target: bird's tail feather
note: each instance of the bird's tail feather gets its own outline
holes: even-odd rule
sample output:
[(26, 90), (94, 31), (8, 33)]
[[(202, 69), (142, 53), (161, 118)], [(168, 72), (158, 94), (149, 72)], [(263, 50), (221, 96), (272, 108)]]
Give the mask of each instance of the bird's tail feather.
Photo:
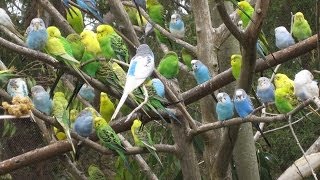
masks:
[(117, 114), (119, 113), (120, 109), (124, 103), (128, 96), (128, 93), (124, 92), (124, 93), (121, 98), (113, 114), (111, 118), (111, 121), (116, 118)]
[(270, 148), (271, 146), (271, 145), (265, 136), (263, 132), (259, 126), (258, 123), (253, 123), (254, 127), (258, 130), (265, 141)]
[(145, 145), (145, 146), (148, 150), (156, 159), (160, 164), (162, 167), (162, 163), (159, 157), (156, 152), (154, 147), (149, 145), (148, 144), (143, 142)]

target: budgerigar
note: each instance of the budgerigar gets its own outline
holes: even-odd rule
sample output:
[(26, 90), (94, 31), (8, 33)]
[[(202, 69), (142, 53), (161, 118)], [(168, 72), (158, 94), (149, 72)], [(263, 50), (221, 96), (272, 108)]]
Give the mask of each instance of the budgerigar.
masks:
[(53, 98), (53, 115), (62, 127), (66, 136), (68, 141), (71, 145), (74, 153), (76, 152), (74, 145), (73, 145), (71, 136), (70, 132), (70, 128), (69, 113), (67, 109), (66, 108), (68, 103), (63, 92), (55, 92)]
[(308, 22), (304, 17), (303, 13), (299, 12), (297, 12), (294, 16), (294, 20), (292, 28), (292, 34), (294, 38), (296, 38), (297, 41), (301, 41), (306, 39), (310, 37), (312, 35), (312, 31)]
[(181, 56), (184, 63), (188, 68), (189, 70), (193, 70), (192, 69), (191, 61), (194, 59), (196, 59), (196, 56), (191, 52), (185, 48), (182, 48), (181, 52)]
[(242, 56), (239, 54), (236, 54), (232, 55), (230, 59), (231, 59), (231, 68), (233, 77), (237, 80), (239, 79), (241, 70), (242, 60)]
[(156, 158), (158, 162), (162, 165), (162, 163), (159, 157), (156, 152), (156, 150), (154, 146), (154, 143), (149, 132), (147, 131), (145, 127), (142, 126), (142, 122), (138, 119), (135, 119), (131, 127), (131, 132), (136, 146), (148, 148), (146, 149)]
[(73, 126), (74, 131), (78, 133), (80, 136), (84, 137), (88, 137), (93, 131), (93, 121), (95, 117), (97, 117), (98, 114), (96, 112), (92, 107), (88, 107), (84, 109), (83, 109), (76, 118), (76, 119)]
[(89, 175), (88, 180), (105, 180), (107, 179), (104, 174), (99, 168), (98, 166), (94, 165), (90, 165), (88, 169), (88, 173)]
[(102, 23), (103, 23), (103, 18), (100, 13), (97, 7), (96, 2), (95, 0), (76, 0), (77, 4), (84, 10), (89, 11), (91, 14), (92, 15), (98, 20)]
[(185, 34), (185, 28), (184, 23), (182, 19), (180, 14), (176, 13), (175, 13), (171, 15), (171, 19), (169, 25), (169, 29), (170, 31), (175, 37), (180, 38), (184, 38)]
[(274, 81), (275, 86), (277, 89), (280, 88), (285, 88), (293, 91), (294, 89), (294, 84), (293, 80), (290, 79), (287, 75), (279, 73), (278, 72), (275, 76)]
[(51, 98), (50, 100), (50, 96), (48, 92), (40, 85), (36, 85), (31, 88), (32, 100), (33, 103), (35, 108), (41, 112), (49, 116), (51, 115), (53, 103)]
[[(203, 83), (211, 79), (211, 74), (207, 66), (204, 64), (199, 60), (192, 60), (191, 63), (193, 71), (194, 76), (198, 85)], [(214, 94), (212, 94), (213, 99), (217, 102), (217, 100)]]
[(97, 38), (99, 42), (100, 46), (102, 50), (102, 55), (103, 53), (104, 57), (108, 59), (113, 58), (118, 59), (127, 63), (128, 63), (129, 56), (127, 47), (122, 39), (115, 31), (110, 25), (106, 25), (102, 24), (104, 25), (99, 25), (96, 30), (97, 30)]
[(320, 107), (319, 93), (319, 89), (316, 81), (313, 80), (314, 78), (311, 72), (307, 70), (302, 70), (295, 75), (294, 84), (294, 92), (297, 97), (302, 101), (304, 101), (310, 98), (314, 98), (314, 100), (317, 105), (317, 107)]
[(150, 81), (152, 81), (152, 85), (156, 93), (159, 97), (164, 98), (165, 96), (165, 89), (164, 85), (161, 81), (161, 80), (157, 78), (154, 78)]
[(28, 48), (36, 50), (43, 50), (48, 40), (48, 34), (45, 25), (44, 21), (40, 18), (33, 18), (26, 32), (27, 36), (26, 40), (26, 44)]
[(0, 8), (0, 25), (4, 26), (6, 28), (19, 37), (19, 38), (24, 39), (24, 37), (19, 33), (15, 27), (15, 26), (12, 22), (9, 16), (4, 9)]
[(216, 105), (216, 111), (218, 118), (219, 121), (222, 121), (227, 120), (232, 118), (234, 114), (234, 105), (230, 97), (227, 93), (223, 92), (221, 92), (217, 94), (217, 98), (218, 102)]
[[(233, 99), (234, 103), (234, 106), (237, 113), (241, 118), (245, 118), (253, 112), (254, 108), (254, 107), (250, 99), (250, 98), (243, 89), (236, 89)], [(268, 146), (272, 146), (270, 144), (264, 135), (263, 131), (260, 128), (258, 123), (253, 123), (254, 126), (261, 134)]]
[(101, 115), (107, 122), (108, 123), (110, 122), (112, 114), (114, 113), (115, 107), (113, 103), (109, 98), (107, 94), (103, 92), (101, 92), (100, 95), (100, 107), (99, 111)]
[(248, 26), (249, 22), (251, 21), (250, 18), (252, 18), (253, 12), (254, 12), (254, 8), (246, 1), (242, 1), (238, 2), (238, 7), (241, 9), (237, 9), (237, 12), (240, 17), (241, 20), (243, 24), (242, 25), (244, 28)]
[(80, 60), (82, 59), (85, 49), (85, 47), (83, 43), (81, 42), (81, 38), (79, 34), (73, 33), (74, 34), (69, 34), (66, 38), (66, 39), (69, 43), (71, 47), (72, 51), (72, 55), (73, 55), (75, 59)]
[(276, 28), (275, 27), (275, 32), (276, 46), (280, 49), (284, 49), (294, 44), (295, 44), (295, 42), (292, 36), (287, 30), (284, 26), (280, 26)]
[(127, 162), (126, 156), (124, 155), (125, 149), (122, 145), (120, 139), (116, 133), (112, 128), (106, 121), (106, 120), (101, 117), (96, 117), (94, 120), (94, 125), (96, 132), (97, 136), (99, 139), (101, 143), (101, 145), (117, 152), (119, 155), (124, 161), (125, 162)]
[(257, 86), (256, 93), (261, 102), (261, 103), (266, 104), (272, 102), (274, 102), (275, 98), (274, 91), (275, 91), (275, 87), (274, 86), (271, 82), (269, 78), (265, 77), (260, 77), (258, 80), (258, 84)]
[(276, 88), (275, 93), (275, 104), (277, 108), (280, 113), (285, 113), (290, 112), (293, 108), (298, 102), (294, 94), (294, 81), (293, 81), (284, 74), (278, 73), (275, 75), (274, 82)]
[(138, 13), (139, 19), (138, 24), (139, 22), (139, 26), (143, 25), (144, 20), (145, 20), (143, 16), (141, 14), (139, 7), (144, 8), (142, 9), (146, 10), (146, 0), (133, 0), (134, 3), (136, 7)]
[(168, 51), (165, 55), (160, 61), (159, 65), (158, 65), (157, 69), (161, 75), (162, 75), (168, 79), (171, 79), (176, 78), (179, 72), (179, 60), (178, 56), (175, 52), (171, 51)]
[(12, 97), (16, 96), (20, 96), (24, 97), (28, 96), (28, 90), (27, 85), (24, 79), (20, 78), (13, 78), (9, 80), (7, 87), (7, 93)]
[(95, 95), (94, 88), (91, 86), (87, 84), (84, 84), (81, 88), (79, 92), (79, 94), (82, 98), (91, 103), (93, 102)]
[(68, 9), (66, 9), (66, 14), (67, 14), (66, 18), (71, 27), (76, 31), (76, 33), (80, 34), (83, 30), (84, 29), (84, 25), (82, 13), (77, 7), (73, 6), (72, 6)]
[(125, 87), (124, 86), (123, 94), (111, 119), (112, 120), (115, 118), (119, 111), (121, 107), (124, 103), (129, 94), (138, 87), (150, 76), (154, 69), (154, 55), (152, 51), (148, 45), (146, 44), (141, 44), (137, 49), (136, 55), (131, 59), (128, 71), (127, 73)]

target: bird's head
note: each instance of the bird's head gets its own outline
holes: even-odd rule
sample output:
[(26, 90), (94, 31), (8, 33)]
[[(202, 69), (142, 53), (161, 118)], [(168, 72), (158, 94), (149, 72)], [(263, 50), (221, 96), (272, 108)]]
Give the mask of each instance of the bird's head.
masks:
[(93, 31), (85, 29), (86, 30), (83, 30), (80, 34), (80, 36), (81, 42), (85, 44), (85, 45), (90, 43), (86, 42), (88, 41), (92, 41), (96, 36), (96, 35)]
[(304, 16), (302, 12), (297, 12), (294, 16), (294, 22), (300, 22), (304, 20)]
[(33, 86), (31, 89), (32, 96), (33, 96), (37, 93), (41, 92), (45, 92), (45, 89), (40, 85), (35, 85), (37, 86)]
[(47, 34), (48, 32), (49, 37), (53, 37), (60, 38), (61, 37), (61, 33), (59, 29), (57, 27), (53, 26), (49, 26), (47, 29)]
[(282, 83), (286, 81), (288, 81), (289, 78), (284, 74), (278, 73), (277, 73), (274, 78), (274, 81), (276, 88), (279, 88), (283, 86)]
[(229, 101), (231, 101), (229, 95), (228, 94), (224, 92), (221, 92), (217, 94), (217, 98), (218, 102), (225, 103)]
[(34, 30), (45, 29), (45, 25), (44, 21), (40, 18), (36, 18), (32, 19), (32, 20), (30, 24), (30, 26), (32, 26)]
[(275, 28), (275, 33), (277, 33), (288, 32), (286, 28), (284, 26), (280, 26)]
[(139, 119), (136, 119), (133, 121), (132, 128), (137, 129), (139, 129), (141, 127), (142, 123)]
[(71, 34), (70, 34), (65, 38), (70, 42), (76, 42), (81, 40), (81, 38), (79, 34), (73, 33)]
[(73, 124), (74, 123), (79, 113), (80, 112), (76, 109), (71, 109), (70, 112), (70, 116), (69, 114), (70, 118), (70, 120)]
[(96, 128), (100, 127), (105, 124), (107, 123), (105, 119), (101, 117), (95, 117), (94, 120), (94, 127)]
[(261, 88), (265, 87), (268, 87), (270, 84), (270, 79), (266, 77), (260, 77), (258, 80), (258, 86), (263, 87)]
[(239, 1), (241, 2), (237, 2), (239, 3), (237, 4), (239, 9), (238, 9), (237, 13), (238, 11), (238, 14), (244, 13), (241, 11), (244, 10), (244, 11), (252, 6), (248, 3), (250, 2), (244, 1)]
[(310, 71), (308, 70), (302, 70), (295, 75), (294, 83), (298, 84), (302, 84), (311, 83), (313, 81), (314, 77)]
[(242, 89), (238, 89), (235, 91), (234, 100), (237, 101), (241, 101), (245, 99), (246, 97), (246, 92)]
[(151, 54), (153, 57), (153, 53), (149, 46), (146, 44), (142, 44), (140, 45), (139, 45), (136, 51), (136, 54)]
[(243, 57), (239, 54), (235, 54), (233, 55), (232, 55), (230, 59), (231, 59), (231, 66), (233, 66), (237, 64), (241, 64), (242, 58)]
[(100, 38), (101, 37), (111, 34), (115, 32), (112, 26), (103, 24), (104, 25), (99, 25), (96, 29), (97, 34)]
[(179, 20), (181, 20), (181, 18), (180, 14), (176, 13), (175, 13), (171, 15), (171, 23), (175, 23)]
[(195, 71), (199, 69), (203, 64), (202, 63), (200, 60), (192, 60), (191, 63), (193, 71)]
[(60, 97), (65, 97), (64, 93), (59, 91), (60, 92), (55, 92), (54, 95), (53, 99), (54, 97), (54, 99)]

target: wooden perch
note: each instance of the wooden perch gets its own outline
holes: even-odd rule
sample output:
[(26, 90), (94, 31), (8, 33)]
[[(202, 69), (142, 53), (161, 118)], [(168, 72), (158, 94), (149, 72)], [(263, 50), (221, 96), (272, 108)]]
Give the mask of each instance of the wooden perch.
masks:
[[(306, 159), (303, 157), (301, 157), (292, 164), (278, 179), (279, 180), (289, 180), (287, 179), (294, 180), (301, 180), (306, 178), (312, 175), (311, 170), (308, 165)], [(307, 156), (306, 156), (312, 168), (316, 171), (318, 171), (320, 167), (320, 152), (316, 153), (314, 153)]]

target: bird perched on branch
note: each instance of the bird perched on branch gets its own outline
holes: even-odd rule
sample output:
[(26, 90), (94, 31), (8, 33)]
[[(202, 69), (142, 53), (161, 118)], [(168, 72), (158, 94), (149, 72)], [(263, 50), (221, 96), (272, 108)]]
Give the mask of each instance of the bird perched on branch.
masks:
[(40, 18), (33, 18), (31, 22), (25, 33), (27, 37), (26, 40), (26, 44), (28, 48), (36, 50), (43, 50), (48, 40), (48, 34), (45, 25), (44, 21)]
[(101, 115), (107, 122), (108, 124), (111, 119), (112, 114), (114, 113), (115, 109), (113, 102), (111, 101), (106, 93), (102, 92), (100, 94), (100, 107), (99, 111)]
[(239, 54), (235, 54), (233, 55), (232, 55), (230, 59), (232, 61), (230, 61), (232, 73), (233, 77), (237, 80), (239, 79), (241, 70), (242, 60), (242, 56)]
[(81, 88), (79, 92), (79, 94), (82, 98), (91, 103), (92, 103), (95, 97), (95, 95), (94, 88), (91, 86), (87, 84), (84, 84)]
[(291, 111), (295, 106), (298, 102), (294, 94), (294, 82), (284, 74), (278, 73), (275, 76), (274, 80), (276, 89), (275, 92), (275, 104), (277, 108), (280, 113), (287, 113)]
[(141, 44), (137, 49), (136, 55), (131, 59), (129, 67), (126, 78), (126, 81), (122, 96), (113, 115), (112, 114), (111, 120), (115, 119), (115, 118), (119, 111), (121, 107), (124, 103), (129, 94), (138, 87), (150, 76), (154, 69), (154, 55), (152, 51), (148, 45), (146, 44)]
[(175, 37), (180, 38), (184, 38), (185, 34), (185, 28), (184, 23), (182, 19), (180, 14), (176, 13), (175, 13), (171, 15), (171, 19), (169, 25), (169, 29), (170, 31)]
[(304, 17), (304, 14), (301, 12), (297, 12), (294, 16), (294, 20), (292, 28), (292, 34), (295, 39), (296, 37), (296, 40), (300, 41), (304, 40), (308, 38), (312, 35), (312, 31), (308, 22)]
[(218, 118), (219, 121), (222, 121), (227, 120), (232, 118), (234, 114), (234, 105), (230, 97), (227, 93), (223, 92), (221, 92), (217, 94), (217, 98), (218, 102), (216, 106), (216, 111)]
[(80, 34), (83, 30), (84, 29), (84, 25), (82, 13), (78, 8), (74, 6), (70, 6), (70, 7), (66, 9), (66, 18), (71, 27), (76, 31), (76, 33)]
[(27, 84), (24, 79), (20, 78), (13, 78), (9, 80), (7, 87), (7, 93), (12, 97), (16, 96), (27, 97), (29, 92), (28, 91)]
[(162, 75), (168, 79), (171, 79), (176, 78), (179, 72), (179, 59), (178, 55), (174, 52), (172, 51), (168, 51), (162, 59), (161, 59), (157, 69), (161, 75)]
[(276, 28), (275, 29), (275, 34), (276, 42), (276, 46), (280, 49), (284, 49), (294, 44), (295, 44), (295, 42), (292, 36), (287, 30), (284, 26), (280, 26)]
[(74, 123), (73, 128), (80, 136), (84, 137), (88, 137), (92, 133), (94, 128), (93, 123), (94, 118), (98, 116), (98, 114), (92, 107), (88, 107), (84, 109), (83, 109), (76, 118)]
[(31, 88), (32, 100), (33, 103), (36, 109), (45, 114), (48, 116), (50, 116), (52, 112), (53, 104), (52, 100), (50, 97), (49, 93), (40, 85), (36, 85)]
[(271, 82), (269, 78), (265, 77), (261, 77), (258, 79), (258, 83), (256, 93), (261, 102), (261, 103), (266, 104), (270, 102), (274, 102), (275, 98), (275, 88), (273, 84)]
[(25, 39), (24, 38), (17, 30), (15, 26), (12, 22), (9, 16), (4, 9), (0, 8), (0, 25), (4, 26), (6, 28), (17, 36), (21, 39)]
[(97, 7), (96, 1), (94, 0), (78, 0), (76, 1), (79, 6), (84, 10), (91, 13), (91, 15), (95, 17), (100, 23), (103, 23), (103, 18)]
[[(234, 106), (237, 113), (241, 118), (245, 118), (251, 114), (253, 112), (254, 108), (254, 107), (250, 98), (247, 94), (243, 89), (236, 89), (233, 99), (234, 103)], [(260, 128), (258, 123), (254, 122), (253, 123), (254, 127), (260, 132), (265, 141), (269, 147), (271, 146), (270, 144), (264, 135), (263, 131)]]

